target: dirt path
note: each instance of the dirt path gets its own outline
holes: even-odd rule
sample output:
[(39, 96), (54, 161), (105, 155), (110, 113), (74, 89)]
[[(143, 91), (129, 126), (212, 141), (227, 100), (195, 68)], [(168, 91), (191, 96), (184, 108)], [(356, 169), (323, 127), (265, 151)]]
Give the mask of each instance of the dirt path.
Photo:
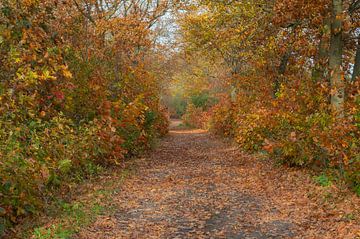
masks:
[(112, 216), (99, 217), (96, 222), (89, 227), (82, 230), (76, 237), (80, 239), (117, 238), (243, 238), (356, 238), (358, 227), (355, 220), (346, 219), (344, 210), (330, 209), (318, 205), (309, 197), (310, 189), (303, 185), (313, 185), (312, 181), (300, 171), (293, 171), (279, 167), (272, 167), (263, 161), (243, 154), (234, 147), (210, 136), (207, 132), (199, 130), (172, 130), (169, 136), (164, 139), (159, 147), (150, 156), (141, 163), (136, 174), (126, 180), (117, 196), (113, 199), (117, 209)]

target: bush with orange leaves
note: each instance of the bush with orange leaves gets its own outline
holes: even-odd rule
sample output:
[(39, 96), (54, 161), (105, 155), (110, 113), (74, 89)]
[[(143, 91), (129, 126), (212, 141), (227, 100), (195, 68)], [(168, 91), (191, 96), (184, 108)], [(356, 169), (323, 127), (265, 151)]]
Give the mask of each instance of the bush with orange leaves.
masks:
[(205, 111), (200, 107), (196, 107), (193, 103), (189, 103), (187, 106), (185, 113), (182, 117), (183, 122), (188, 126), (203, 129), (208, 129), (209, 127), (209, 123), (211, 114), (211, 110)]
[(0, 1), (0, 159), (0, 237), (5, 229), (19, 222), (25, 216), (37, 214), (53, 200), (64, 195), (81, 180), (97, 173), (102, 167), (123, 165), (125, 157), (138, 154), (144, 150), (150, 148), (154, 139), (166, 133), (168, 122), (159, 104), (159, 86), (157, 76), (152, 70), (150, 48), (151, 34), (144, 21), (144, 16), (131, 16), (125, 17), (120, 14), (109, 19), (104, 18), (108, 13), (94, 11), (92, 17), (84, 16), (81, 10), (81, 3), (77, 6), (70, 2), (51, 0), (29, 0), (25, 1)]
[[(251, 152), (258, 151), (267, 152), (271, 158), (288, 165), (300, 167), (310, 166), (317, 169), (330, 171), (339, 178), (344, 180), (360, 194), (360, 153), (359, 112), (359, 105), (357, 101), (349, 102), (347, 113), (342, 119), (331, 115), (328, 110), (314, 107), (322, 100), (326, 103), (326, 98), (322, 95), (320, 90), (318, 95), (314, 94), (315, 89), (309, 90), (307, 94), (294, 92), (290, 87), (295, 81), (289, 84), (289, 88), (284, 88), (279, 98), (268, 99), (268, 104), (251, 100), (239, 95), (236, 101), (227, 100), (216, 106), (211, 119), (212, 132), (228, 137), (233, 137), (238, 144), (244, 149)], [(303, 80), (302, 84), (307, 84)]]

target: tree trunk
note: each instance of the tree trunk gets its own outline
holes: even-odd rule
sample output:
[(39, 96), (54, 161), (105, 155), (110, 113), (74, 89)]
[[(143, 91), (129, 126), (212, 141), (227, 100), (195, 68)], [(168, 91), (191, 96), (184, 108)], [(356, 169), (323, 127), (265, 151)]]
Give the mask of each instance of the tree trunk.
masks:
[(360, 76), (360, 36), (358, 40), (358, 41), (356, 54), (355, 59), (354, 67), (352, 76), (352, 80), (353, 82), (357, 80)]
[(330, 82), (331, 92), (331, 108), (333, 113), (339, 118), (343, 117), (344, 109), (344, 89), (345, 87), (343, 78), (342, 67), (343, 41), (342, 34), (342, 22), (343, 4), (343, 0), (332, 0), (332, 14), (331, 33), (331, 37), (329, 57)]
[(277, 75), (274, 82), (274, 86), (273, 97), (276, 98), (277, 98), (277, 93), (279, 92), (281, 84), (283, 81), (284, 75), (286, 71), (289, 59), (290, 59), (291, 53), (290, 47), (288, 47), (288, 49), (282, 57), (280, 63), (278, 70), (278, 77)]
[(321, 36), (321, 38), (319, 43), (318, 52), (314, 60), (315, 60), (315, 64), (314, 68), (312, 72), (312, 78), (314, 82), (318, 82), (326, 78), (325, 73), (326, 75), (326, 64), (329, 54), (329, 30), (330, 26), (329, 19), (326, 19), (324, 25)]

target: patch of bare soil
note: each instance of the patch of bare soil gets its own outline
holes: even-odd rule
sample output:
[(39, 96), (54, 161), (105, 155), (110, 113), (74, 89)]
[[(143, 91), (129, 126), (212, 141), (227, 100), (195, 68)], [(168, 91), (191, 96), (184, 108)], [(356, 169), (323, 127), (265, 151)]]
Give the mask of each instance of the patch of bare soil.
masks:
[(178, 130), (174, 129), (170, 134), (150, 156), (140, 162), (137, 172), (122, 184), (119, 192), (112, 200), (115, 210), (111, 216), (101, 216), (90, 226), (81, 230), (74, 238), (78, 239), (143, 238), (230, 238), (236, 239), (247, 238), (265, 239), (270, 238), (331, 238), (352, 239), (359, 236), (359, 226), (357, 206), (359, 206), (359, 199), (354, 195), (343, 197), (331, 195), (331, 190), (314, 185), (313, 180), (304, 171), (273, 166), (267, 161), (241, 153), (239, 149), (213, 137), (204, 130)]

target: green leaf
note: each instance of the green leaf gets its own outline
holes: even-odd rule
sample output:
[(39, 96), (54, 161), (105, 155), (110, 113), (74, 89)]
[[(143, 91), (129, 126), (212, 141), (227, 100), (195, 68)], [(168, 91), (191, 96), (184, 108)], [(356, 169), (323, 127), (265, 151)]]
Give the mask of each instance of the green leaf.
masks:
[(58, 168), (62, 173), (66, 173), (69, 172), (72, 166), (72, 161), (68, 159), (63, 160), (59, 161)]

